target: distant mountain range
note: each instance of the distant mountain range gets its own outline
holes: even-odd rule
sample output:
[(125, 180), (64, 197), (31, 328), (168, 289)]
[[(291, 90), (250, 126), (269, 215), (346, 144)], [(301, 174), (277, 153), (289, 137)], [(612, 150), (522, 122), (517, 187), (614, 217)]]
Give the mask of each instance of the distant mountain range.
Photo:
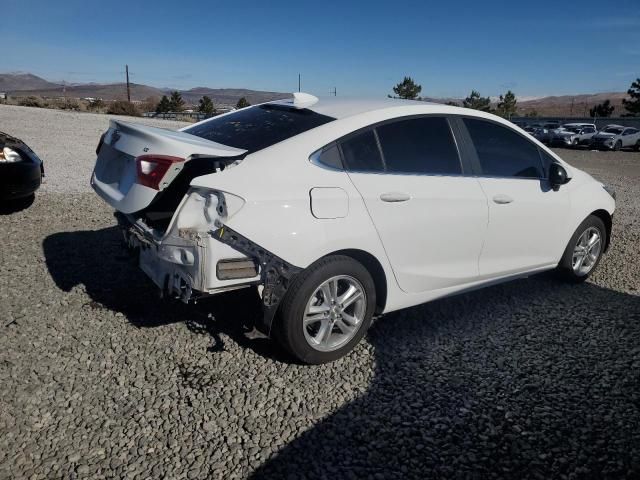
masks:
[[(24, 96), (59, 97), (65, 95), (69, 97), (82, 98), (91, 97), (106, 100), (126, 99), (126, 83), (102, 84), (93, 83), (81, 84), (66, 84), (50, 82), (33, 74), (21, 73), (0, 73), (0, 91), (15, 96)], [(615, 108), (613, 116), (618, 116), (623, 113), (622, 100), (627, 94), (623, 92), (606, 92), (608, 93), (583, 94), (521, 99), (518, 103), (518, 116), (535, 111), (539, 116), (572, 116), (576, 117), (587, 116), (591, 107), (608, 99)], [(290, 93), (262, 91), (245, 89), (196, 87), (188, 90), (178, 90), (187, 104), (195, 105), (202, 96), (206, 95), (212, 98), (214, 104), (220, 106), (235, 105), (239, 98), (245, 97), (253, 104), (290, 97)], [(173, 89), (130, 83), (132, 100), (144, 100), (150, 97), (159, 98), (163, 95), (168, 95)], [(462, 99), (450, 98), (430, 98), (426, 100), (442, 103), (450, 101), (462, 105)]]
[[(59, 97), (64, 96), (76, 98), (100, 98), (104, 100), (119, 100), (127, 98), (126, 83), (102, 84), (93, 83), (81, 84), (71, 84), (53, 83), (28, 73), (5, 73), (0, 75), (0, 90), (14, 96), (22, 96)], [(246, 97), (249, 102), (253, 104), (290, 97), (289, 93), (258, 91), (247, 89), (231, 89), (227, 88), (217, 89), (202, 87), (197, 87), (187, 90), (178, 90), (187, 104), (197, 104), (199, 99), (206, 95), (212, 98), (215, 105), (235, 105), (241, 97)], [(163, 88), (165, 89), (140, 84), (130, 83), (131, 100), (141, 101), (151, 97), (161, 98), (163, 95), (167, 95), (175, 89)]]

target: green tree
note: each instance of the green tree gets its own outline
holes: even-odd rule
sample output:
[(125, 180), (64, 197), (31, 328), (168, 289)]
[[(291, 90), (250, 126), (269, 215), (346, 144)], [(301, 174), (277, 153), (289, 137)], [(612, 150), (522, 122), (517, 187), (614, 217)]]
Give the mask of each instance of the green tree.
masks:
[(614, 111), (615, 107), (610, 105), (610, 100), (606, 99), (602, 104), (598, 104), (589, 110), (591, 117), (610, 117)]
[(212, 101), (212, 99), (208, 96), (203, 96), (199, 101), (199, 105), (198, 110), (200, 113), (204, 113), (205, 115), (210, 116), (214, 114), (216, 110)]
[(497, 109), (497, 113), (503, 117), (509, 119), (516, 113), (517, 107), (517, 100), (515, 94), (509, 89), (504, 96), (500, 95), (498, 104)]
[(416, 84), (412, 78), (405, 76), (402, 82), (397, 84), (393, 89), (394, 93), (401, 99), (408, 99), (412, 100), (417, 99), (422, 89), (421, 85)]
[(540, 117), (539, 116), (538, 112), (534, 109), (533, 109), (529, 111), (525, 114), (525, 117), (529, 117), (534, 118)]
[(238, 101), (236, 105), (236, 108), (239, 109), (247, 107), (251, 105), (245, 97), (241, 97)]
[(634, 116), (632, 117), (640, 116), (640, 78), (637, 78), (631, 85), (627, 92), (630, 98), (629, 100), (625, 99), (622, 100), (623, 105), (628, 112), (622, 116)]
[(472, 90), (471, 94), (463, 100), (463, 107), (468, 108), (489, 112), (491, 111), (490, 104), (490, 97), (482, 97), (478, 91)]
[(458, 106), (460, 105), (456, 102), (452, 101), (448, 101), (444, 104), (446, 105), (453, 106)]
[(170, 111), (174, 112), (178, 112), (182, 111), (185, 103), (180, 93), (176, 90), (176, 91), (171, 92), (171, 96), (169, 100), (170, 104)]
[(156, 113), (166, 113), (170, 111), (171, 109), (171, 104), (167, 96), (165, 95), (164, 95), (158, 104), (156, 108)]

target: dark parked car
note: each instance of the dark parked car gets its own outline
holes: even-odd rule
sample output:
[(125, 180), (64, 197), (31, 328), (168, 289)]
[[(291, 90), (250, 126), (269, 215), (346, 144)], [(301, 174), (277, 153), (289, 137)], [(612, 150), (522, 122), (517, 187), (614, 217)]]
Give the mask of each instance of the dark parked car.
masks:
[(22, 141), (5, 133), (0, 132), (0, 200), (12, 200), (19, 199), (31, 196), (39, 188), (44, 172), (43, 163), (37, 155)]

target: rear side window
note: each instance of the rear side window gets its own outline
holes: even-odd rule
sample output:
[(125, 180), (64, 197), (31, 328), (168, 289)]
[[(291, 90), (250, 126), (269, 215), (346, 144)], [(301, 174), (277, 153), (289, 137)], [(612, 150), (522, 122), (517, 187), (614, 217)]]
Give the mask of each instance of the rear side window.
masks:
[(339, 150), (337, 144), (333, 143), (319, 150), (312, 154), (310, 158), (313, 163), (321, 165), (329, 168), (342, 170), (343, 166)]
[(344, 140), (340, 144), (344, 162), (348, 170), (352, 171), (367, 172), (384, 172), (384, 167), (373, 129), (365, 131)]
[(403, 120), (382, 125), (376, 128), (383, 154), (387, 172), (393, 173), (440, 174), (461, 174), (461, 167), (456, 146), (447, 120), (442, 117), (425, 117)]
[(540, 157), (537, 146), (517, 133), (503, 126), (484, 120), (465, 118), (464, 122), (468, 130), (478, 155), (483, 175), (506, 177), (543, 178), (544, 174)]
[(201, 124), (185, 129), (184, 132), (225, 145), (247, 150), (251, 153), (265, 148), (334, 120), (334, 118), (320, 114), (307, 109), (296, 109), (270, 104), (247, 108), (224, 116), (214, 118)]

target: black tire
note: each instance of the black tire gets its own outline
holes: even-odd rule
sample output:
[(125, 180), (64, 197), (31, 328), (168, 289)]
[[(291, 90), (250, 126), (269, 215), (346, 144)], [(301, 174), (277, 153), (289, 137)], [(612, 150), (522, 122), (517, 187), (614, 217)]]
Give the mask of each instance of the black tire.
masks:
[(636, 150), (634, 151), (640, 151), (640, 140), (638, 140), (635, 145), (634, 149)]
[(620, 151), (622, 147), (622, 143), (619, 139), (614, 145), (613, 150), (616, 151)]
[[(299, 361), (309, 364), (319, 364), (333, 361), (347, 354), (362, 339), (371, 323), (376, 304), (376, 294), (375, 285), (370, 273), (363, 265), (350, 257), (341, 255), (334, 255), (320, 259), (295, 277), (280, 306), (273, 328), (274, 338)], [(312, 347), (307, 341), (302, 323), (308, 301), (321, 284), (331, 278), (340, 275), (347, 275), (354, 278), (361, 284), (366, 295), (365, 308), (365, 313), (354, 336), (343, 345), (333, 351), (320, 351)]]
[[(557, 268), (557, 272), (562, 279), (572, 283), (580, 283), (586, 280), (593, 272), (597, 267), (602, 257), (607, 240), (607, 230), (602, 220), (598, 216), (590, 215), (581, 223), (572, 236), (565, 250), (562, 258)], [(588, 272), (584, 274), (579, 274), (573, 270), (573, 257), (574, 251), (581, 236), (590, 228), (595, 228), (599, 231), (600, 237), (600, 247), (597, 259), (590, 268)]]

